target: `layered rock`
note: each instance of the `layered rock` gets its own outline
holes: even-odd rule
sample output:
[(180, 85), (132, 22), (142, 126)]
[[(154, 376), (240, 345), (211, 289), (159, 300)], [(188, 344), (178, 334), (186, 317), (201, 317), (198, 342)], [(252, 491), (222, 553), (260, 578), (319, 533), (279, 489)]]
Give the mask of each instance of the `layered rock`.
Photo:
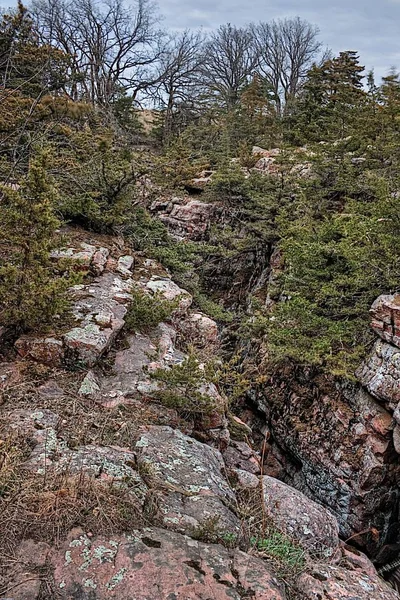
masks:
[(393, 445), (396, 452), (400, 455), (400, 334), (400, 294), (379, 296), (373, 304), (370, 311), (372, 319), (371, 324), (372, 329), (382, 338), (377, 341), (370, 355), (355, 373), (359, 380), (377, 400), (381, 402), (393, 417)]
[(69, 248), (56, 252), (53, 257), (60, 259), (66, 258), (75, 265), (86, 270), (91, 268), (98, 276), (91, 282), (73, 286), (70, 291), (72, 302), (71, 311), (76, 323), (74, 327), (62, 333), (44, 337), (25, 335), (18, 339), (15, 345), (20, 355), (53, 366), (61, 366), (64, 362), (80, 364), (79, 366), (93, 366), (110, 347), (121, 331), (125, 323), (124, 318), (129, 304), (134, 283), (130, 269), (133, 263), (133, 257), (123, 255), (115, 265), (112, 260), (108, 269), (106, 265), (109, 255), (108, 249), (87, 244), (81, 244), (81, 249)]
[(380, 341), (377, 341), (371, 354), (363, 364), (356, 372), (358, 379), (368, 390), (374, 397), (381, 401), (391, 410), (395, 411), (400, 402), (400, 349), (392, 344)]
[[(285, 380), (284, 374), (279, 388), (275, 380), (276, 389), (273, 394), (269, 393), (268, 402), (260, 397), (258, 405), (266, 414), (273, 438), (265, 467), (267, 474), (276, 475), (306, 495), (322, 504), (332, 512), (339, 522), (341, 535), (346, 538), (363, 531), (369, 532), (373, 525), (380, 533), (382, 542), (386, 537), (393, 518), (393, 512), (398, 496), (396, 470), (391, 443), (393, 424), (391, 415), (368, 393), (352, 385), (348, 390), (321, 388), (318, 381), (304, 381), (304, 385), (294, 385), (295, 381)], [(360, 543), (365, 543), (371, 551), (376, 551), (377, 545), (369, 535), (356, 539)]]
[(373, 304), (370, 311), (371, 317), (371, 328), (384, 340), (400, 348), (400, 294), (396, 294), (394, 295), (380, 295)]
[(152, 212), (156, 212), (159, 219), (167, 226), (170, 233), (177, 239), (188, 239), (198, 241), (204, 239), (209, 228), (213, 217), (216, 213), (217, 209), (215, 205), (205, 203), (201, 201), (188, 198), (184, 199), (182, 204), (181, 199), (177, 198), (167, 202), (154, 202), (151, 206)]

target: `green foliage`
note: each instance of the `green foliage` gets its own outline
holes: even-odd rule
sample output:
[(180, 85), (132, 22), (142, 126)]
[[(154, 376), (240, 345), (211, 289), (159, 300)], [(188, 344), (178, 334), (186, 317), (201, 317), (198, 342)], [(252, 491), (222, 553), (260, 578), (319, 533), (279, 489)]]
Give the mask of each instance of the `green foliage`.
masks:
[(184, 273), (190, 270), (200, 250), (195, 243), (183, 242), (179, 242), (175, 240), (170, 236), (166, 227), (160, 220), (151, 216), (143, 207), (136, 207), (130, 211), (129, 217), (124, 226), (124, 234), (133, 245), (135, 249), (144, 251), (150, 256), (160, 261), (165, 267), (170, 269), (175, 275), (179, 273)]
[(252, 537), (251, 542), (252, 546), (262, 553), (266, 557), (278, 562), (285, 571), (290, 571), (292, 574), (301, 572), (305, 566), (305, 553), (300, 547), (294, 544), (292, 540), (280, 532), (272, 530), (260, 538)]
[(193, 296), (194, 302), (199, 309), (199, 310), (203, 312), (218, 322), (227, 324), (232, 322), (234, 317), (232, 312), (223, 308), (221, 305), (214, 301), (205, 294), (195, 289)]
[(143, 331), (147, 331), (162, 322), (169, 319), (174, 311), (178, 308), (179, 300), (169, 301), (164, 298), (159, 292), (151, 296), (135, 288), (131, 293), (132, 300), (125, 317), (126, 326), (128, 330)]
[(319, 67), (314, 65), (310, 71), (304, 86), (302, 94), (289, 115), (286, 122), (287, 130), (286, 135), (290, 140), (300, 144), (312, 141), (324, 141), (340, 139), (352, 134), (358, 130), (367, 96), (362, 87), (362, 83), (364, 67), (359, 64), (357, 53), (352, 51), (346, 51), (333, 58), (326, 61)]
[(51, 144), (54, 151), (51, 167), (60, 189), (59, 209), (65, 218), (81, 224), (97, 231), (107, 231), (120, 230), (126, 222), (133, 202), (136, 196), (136, 168), (131, 151), (123, 141), (118, 141), (116, 133), (95, 120), (83, 131), (78, 130), (79, 118), (71, 124), (57, 127), (52, 136)]
[(249, 194), (249, 187), (245, 175), (239, 165), (233, 162), (227, 162), (215, 173), (209, 186), (209, 195), (216, 200), (228, 203), (237, 203), (244, 202), (247, 198)]
[(167, 369), (158, 369), (150, 374), (153, 379), (163, 384), (164, 389), (159, 391), (157, 395), (159, 401), (164, 405), (178, 411), (178, 413), (187, 418), (203, 418), (216, 410), (221, 410), (221, 407), (217, 407), (215, 399), (208, 394), (207, 390), (210, 380), (207, 376), (207, 372), (203, 365), (200, 363), (192, 351), (183, 361)]
[(57, 274), (54, 269), (50, 256), (50, 251), (56, 247), (56, 233), (59, 223), (54, 214), (54, 207), (57, 201), (56, 191), (46, 175), (46, 155), (43, 153), (32, 161), (28, 174), (17, 190), (6, 186), (0, 188), (1, 200), (0, 223), (2, 232), (0, 274), (0, 320), (3, 325), (12, 327), (19, 331), (42, 327), (51, 323), (55, 315), (67, 307), (65, 292), (70, 283), (68, 278)]
[(59, 90), (66, 81), (69, 57), (60, 50), (48, 45), (41, 44), (33, 22), (26, 7), (18, 0), (17, 8), (8, 14), (4, 13), (0, 21), (0, 80), (6, 91), (4, 95), (8, 95), (10, 90), (20, 90), (24, 96), (38, 99), (40, 95)]
[(197, 176), (199, 172), (205, 169), (208, 165), (192, 151), (192, 149), (183, 136), (171, 142), (166, 149), (164, 154), (160, 159), (160, 169), (154, 173), (155, 179), (159, 184), (169, 188), (180, 188), (184, 186)]
[(254, 325), (266, 331), (270, 354), (278, 359), (286, 357), (302, 363), (319, 365), (338, 375), (352, 376), (354, 369), (365, 354), (372, 337), (369, 331), (369, 308), (374, 299), (383, 292), (387, 293), (398, 289), (400, 260), (398, 203), (396, 194), (391, 188), (397, 189), (398, 181), (389, 182), (379, 172), (353, 165), (349, 156), (335, 159), (332, 155), (318, 168), (319, 178), (303, 183), (295, 201), (280, 212), (278, 223), (281, 239), (280, 246), (286, 263), (280, 283), (281, 299), (269, 313), (256, 320)]

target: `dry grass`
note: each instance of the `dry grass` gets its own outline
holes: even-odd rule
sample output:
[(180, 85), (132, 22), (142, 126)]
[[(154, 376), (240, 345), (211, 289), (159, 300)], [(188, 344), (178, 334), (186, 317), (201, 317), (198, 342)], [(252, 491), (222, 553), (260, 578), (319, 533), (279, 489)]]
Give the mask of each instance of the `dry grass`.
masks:
[[(11, 386), (4, 391), (0, 408), (0, 468), (0, 556), (12, 556), (19, 542), (26, 537), (55, 544), (62, 540), (71, 528), (79, 526), (96, 534), (121, 532), (152, 523), (153, 514), (146, 510), (144, 515), (140, 504), (132, 490), (120, 486), (118, 482), (105, 482), (82, 474), (73, 476), (66, 471), (62, 473), (48, 472), (45, 477), (30, 472), (26, 467), (26, 462), (31, 453), (34, 444), (25, 431), (10, 431), (9, 424), (13, 410), (25, 410), (48, 409), (60, 416), (57, 434), (71, 449), (90, 444), (101, 446), (111, 445), (130, 449), (134, 448), (142, 425), (156, 423), (156, 411), (144, 405), (121, 407), (108, 410), (78, 396), (77, 391), (83, 374), (57, 371), (32, 363), (27, 363), (22, 383)], [(56, 380), (59, 386), (68, 391), (57, 396), (43, 394), (38, 388), (49, 379)]]
[[(24, 441), (13, 436), (2, 444), (0, 457), (0, 596), (10, 591), (10, 580), (16, 560), (15, 553), (21, 540), (28, 538), (58, 546), (72, 528), (80, 526), (86, 531), (95, 534), (118, 534), (134, 528), (154, 524), (153, 515), (143, 511), (142, 504), (134, 489), (121, 486), (118, 482), (97, 480), (82, 473), (72, 476), (67, 472), (59, 473), (50, 472), (43, 476), (31, 473), (24, 468), (25, 450)], [(42, 600), (56, 597), (50, 568), (45, 567), (38, 572), (41, 583), (41, 596)]]
[(258, 488), (237, 491), (237, 496), (241, 519), (243, 524), (242, 529), (242, 539), (237, 541), (243, 550), (262, 558), (269, 564), (280, 580), (284, 583), (288, 600), (297, 600), (299, 596), (296, 590), (296, 578), (312, 564), (312, 559), (296, 542), (280, 531), (265, 518), (262, 486)]

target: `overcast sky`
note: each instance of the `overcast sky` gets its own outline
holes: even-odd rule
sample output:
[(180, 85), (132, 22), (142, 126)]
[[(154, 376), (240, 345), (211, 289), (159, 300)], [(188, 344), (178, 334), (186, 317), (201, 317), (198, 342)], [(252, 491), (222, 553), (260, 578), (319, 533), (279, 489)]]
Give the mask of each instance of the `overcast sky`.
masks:
[[(297, 15), (315, 24), (320, 28), (322, 41), (336, 53), (342, 50), (358, 50), (362, 63), (369, 69), (373, 67), (377, 76), (385, 75), (391, 66), (397, 66), (400, 70), (400, 0), (328, 0), (253, 0), (158, 0), (160, 11), (164, 16), (164, 25), (173, 29), (196, 28), (213, 29), (223, 23), (230, 22), (237, 25), (242, 25), (249, 22)], [(12, 0), (0, 0), (0, 6), (6, 7), (17, 4)]]

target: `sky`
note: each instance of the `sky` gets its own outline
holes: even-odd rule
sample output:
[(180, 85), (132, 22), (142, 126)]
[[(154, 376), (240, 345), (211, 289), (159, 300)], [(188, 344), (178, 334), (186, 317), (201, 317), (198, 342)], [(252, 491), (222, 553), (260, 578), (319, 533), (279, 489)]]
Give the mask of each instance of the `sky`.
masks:
[[(221, 24), (229, 22), (236, 25), (244, 25), (249, 22), (266, 21), (276, 18), (299, 16), (318, 26), (320, 30), (320, 40), (335, 53), (345, 50), (356, 50), (360, 55), (361, 62), (367, 70), (374, 69), (377, 80), (386, 74), (392, 66), (400, 68), (400, 0), (323, 0), (158, 0), (159, 10), (164, 17), (163, 24), (167, 28), (177, 30), (188, 28), (201, 28), (208, 30), (216, 28)], [(5, 8), (16, 4), (16, 0), (0, 0), (0, 6)]]
[(299, 16), (318, 26), (320, 30), (320, 39), (335, 53), (345, 50), (355, 50), (359, 52), (361, 62), (368, 70), (374, 68), (377, 79), (386, 75), (391, 66), (397, 66), (400, 70), (400, 0), (312, 0), (159, 0), (159, 6), (165, 17), (164, 22), (168, 27), (178, 29), (189, 27), (202, 27), (206, 29), (213, 29), (223, 23), (230, 22), (237, 25), (243, 25), (252, 21), (268, 21), (275, 18)]

